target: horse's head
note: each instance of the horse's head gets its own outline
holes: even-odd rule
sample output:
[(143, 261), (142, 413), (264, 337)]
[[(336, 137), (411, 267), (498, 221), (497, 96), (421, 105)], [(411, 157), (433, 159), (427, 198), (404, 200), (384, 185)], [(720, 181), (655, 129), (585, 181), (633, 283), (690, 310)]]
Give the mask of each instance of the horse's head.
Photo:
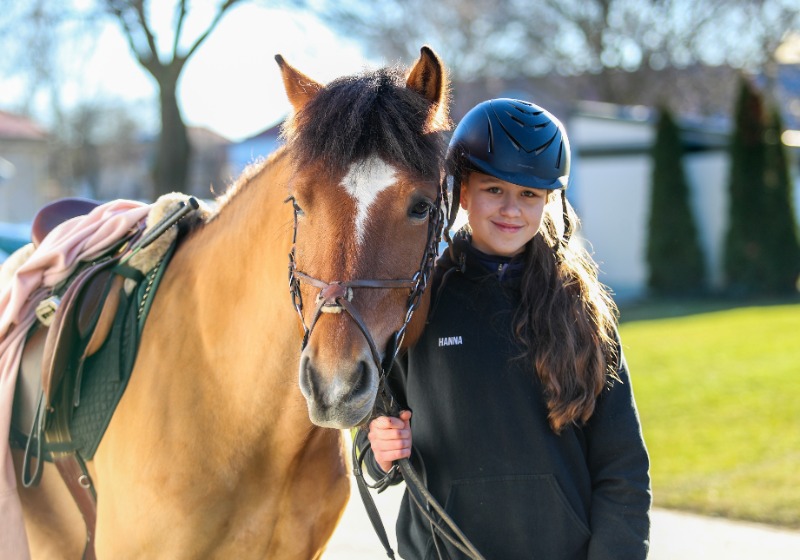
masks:
[(288, 152), (295, 166), (289, 194), (295, 209), (295, 242), (291, 261), (291, 284), (306, 336), (300, 360), (299, 382), (313, 423), (336, 428), (352, 427), (366, 420), (372, 411), (378, 388), (381, 362), (392, 357), (395, 333), (406, 332), (406, 344), (415, 338), (427, 309), (419, 309), (410, 327), (408, 308), (418, 305), (433, 256), (440, 217), (444, 146), (441, 132), (447, 127), (447, 83), (441, 62), (429, 48), (423, 47), (420, 58), (406, 75), (398, 69), (382, 69), (336, 80), (324, 87), (277, 58), (294, 112), (284, 128)]

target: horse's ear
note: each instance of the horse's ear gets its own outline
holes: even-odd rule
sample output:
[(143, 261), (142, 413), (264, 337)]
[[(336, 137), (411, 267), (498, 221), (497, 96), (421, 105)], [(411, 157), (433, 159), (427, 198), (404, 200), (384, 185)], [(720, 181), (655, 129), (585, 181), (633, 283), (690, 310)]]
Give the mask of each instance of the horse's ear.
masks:
[(280, 54), (276, 54), (275, 59), (280, 68), (285, 89), (287, 96), (295, 111), (296, 112), (303, 108), (324, 86), (316, 81), (310, 78), (287, 63)]
[(422, 46), (420, 56), (410, 71), (406, 83), (407, 87), (417, 92), (429, 101), (433, 107), (429, 117), (429, 124), (432, 129), (447, 126), (448, 113), (448, 81), (444, 67), (439, 58), (429, 46)]

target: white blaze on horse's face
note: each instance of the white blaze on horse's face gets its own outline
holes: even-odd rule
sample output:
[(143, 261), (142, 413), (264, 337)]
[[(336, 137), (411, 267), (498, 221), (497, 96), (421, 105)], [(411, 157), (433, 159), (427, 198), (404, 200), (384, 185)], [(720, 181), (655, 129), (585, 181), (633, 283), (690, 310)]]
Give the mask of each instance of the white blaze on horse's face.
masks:
[(376, 156), (372, 156), (366, 160), (352, 164), (341, 184), (356, 202), (357, 209), (356, 218), (356, 239), (359, 245), (364, 241), (365, 227), (370, 207), (379, 193), (395, 183), (397, 170)]

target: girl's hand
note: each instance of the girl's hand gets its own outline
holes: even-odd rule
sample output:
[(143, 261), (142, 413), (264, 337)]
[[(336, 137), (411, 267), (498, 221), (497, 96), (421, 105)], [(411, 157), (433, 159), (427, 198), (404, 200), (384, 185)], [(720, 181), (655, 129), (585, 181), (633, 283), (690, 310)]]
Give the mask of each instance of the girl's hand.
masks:
[(377, 417), (370, 423), (368, 437), (376, 461), (384, 472), (388, 472), (392, 467), (394, 460), (410, 457), (412, 441), (410, 425), (411, 411), (403, 410), (398, 418), (386, 416)]

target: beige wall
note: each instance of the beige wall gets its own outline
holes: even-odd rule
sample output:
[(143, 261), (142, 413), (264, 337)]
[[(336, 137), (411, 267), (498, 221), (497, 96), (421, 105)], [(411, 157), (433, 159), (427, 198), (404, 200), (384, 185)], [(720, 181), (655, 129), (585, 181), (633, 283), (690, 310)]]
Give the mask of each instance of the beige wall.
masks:
[(13, 164), (13, 173), (11, 177), (0, 181), (0, 221), (11, 222), (26, 222), (31, 220), (36, 210), (51, 199), (55, 197), (57, 193), (51, 193), (52, 188), (48, 181), (48, 172), (47, 168), (48, 154), (47, 143), (42, 140), (24, 140), (0, 139), (0, 157)]

